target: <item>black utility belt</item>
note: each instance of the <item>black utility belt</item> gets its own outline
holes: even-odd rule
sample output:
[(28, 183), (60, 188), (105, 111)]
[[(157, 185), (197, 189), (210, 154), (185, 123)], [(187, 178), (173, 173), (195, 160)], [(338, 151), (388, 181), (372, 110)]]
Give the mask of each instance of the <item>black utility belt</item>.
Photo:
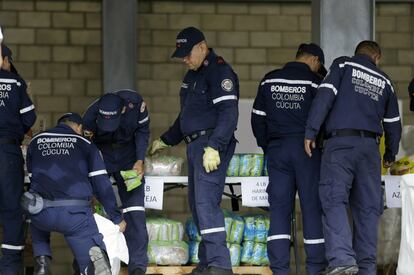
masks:
[(198, 131), (184, 137), (184, 140), (186, 144), (188, 144), (194, 141), (198, 138), (202, 136), (209, 135), (213, 132), (213, 129), (208, 129), (204, 130)]
[(20, 145), (20, 142), (15, 139), (12, 138), (0, 137), (0, 144), (7, 144)]
[(379, 140), (380, 136), (380, 135), (374, 132), (364, 130), (348, 129), (343, 129), (341, 130), (335, 130), (325, 136), (325, 139), (328, 139), (334, 137), (341, 137), (354, 136), (361, 137), (372, 138), (378, 140)]

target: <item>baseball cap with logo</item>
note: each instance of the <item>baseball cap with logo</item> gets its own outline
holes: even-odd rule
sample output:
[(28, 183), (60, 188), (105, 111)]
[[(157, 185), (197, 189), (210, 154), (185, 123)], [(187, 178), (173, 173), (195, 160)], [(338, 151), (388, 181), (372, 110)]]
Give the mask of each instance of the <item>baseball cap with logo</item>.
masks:
[(179, 32), (176, 38), (176, 49), (174, 53), (173, 53), (171, 57), (174, 58), (183, 58), (190, 54), (191, 51), (194, 46), (204, 40), (205, 40), (204, 34), (198, 29), (194, 27), (188, 27)]
[(114, 132), (118, 127), (120, 123), (122, 110), (124, 105), (124, 101), (121, 97), (113, 93), (109, 93), (104, 95), (99, 99), (98, 104), (98, 111), (97, 120), (96, 120), (98, 128), (104, 131), (109, 132)]
[(323, 51), (317, 44), (313, 43), (305, 44), (307, 43), (303, 43), (299, 45), (298, 52), (300, 51), (305, 52), (318, 57), (322, 65), (324, 65), (325, 60)]
[(65, 122), (66, 121), (70, 121), (79, 124), (83, 124), (83, 122), (82, 118), (78, 113), (70, 112), (63, 115), (58, 119), (57, 123)]

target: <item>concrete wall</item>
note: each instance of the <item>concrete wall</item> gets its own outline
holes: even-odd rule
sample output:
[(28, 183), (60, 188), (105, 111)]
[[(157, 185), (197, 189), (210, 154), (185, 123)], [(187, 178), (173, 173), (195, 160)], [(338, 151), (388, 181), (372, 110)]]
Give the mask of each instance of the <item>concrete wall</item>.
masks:
[[(298, 44), (310, 40), (311, 9), (308, 3), (242, 3), (158, 1), (139, 1), (137, 24), (138, 43), (137, 76), (137, 87), (148, 103), (151, 117), (151, 130), (154, 138), (159, 136), (176, 118), (179, 107), (178, 92), (185, 69), (183, 65), (169, 58), (174, 49), (176, 33), (182, 28), (191, 25), (201, 28), (205, 33), (209, 45), (232, 64), (240, 79), (241, 98), (251, 98), (255, 96), (258, 83), (265, 73), (293, 59)], [(21, 74), (30, 84), (30, 92), (33, 97), (40, 120), (46, 122), (47, 127), (51, 126), (62, 113), (69, 111), (83, 112), (88, 105), (102, 93), (101, 1), (36, 1), (0, 0), (0, 24), (4, 29), (5, 41), (13, 51), (15, 64)], [(414, 115), (408, 113), (407, 86), (413, 76), (414, 62), (414, 5), (409, 3), (387, 4), (381, 3), (377, 5), (376, 18), (377, 40), (383, 48), (384, 56), (381, 66), (394, 82), (399, 98), (404, 99), (404, 120), (406, 124), (414, 124)], [(165, 205), (166, 213), (169, 217), (183, 220), (189, 215), (185, 192), (179, 190), (166, 194)], [(63, 239), (56, 237), (54, 252), (58, 254), (54, 262), (58, 274), (69, 274), (70, 252), (64, 248)], [(171, 152), (183, 155), (184, 149), (182, 145)], [(225, 207), (231, 206), (226, 200)]]

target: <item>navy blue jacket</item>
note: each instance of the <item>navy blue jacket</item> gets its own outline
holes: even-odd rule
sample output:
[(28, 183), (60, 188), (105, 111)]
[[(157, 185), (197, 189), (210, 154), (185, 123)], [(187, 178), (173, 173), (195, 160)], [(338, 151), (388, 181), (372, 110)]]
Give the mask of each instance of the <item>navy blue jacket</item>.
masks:
[(326, 120), (326, 131), (328, 134), (334, 130), (347, 129), (351, 129), (364, 130), (376, 133), (381, 136), (385, 130), (385, 140), (386, 150), (384, 156), (384, 160), (389, 161), (394, 161), (397, 153), (401, 136), (401, 124), (397, 98), (391, 82), (387, 75), (381, 71), (369, 57), (365, 55), (357, 55), (351, 58), (349, 57), (341, 57), (336, 59), (331, 66), (329, 71), (322, 84), (319, 86), (317, 95), (312, 105), (306, 127), (306, 138), (313, 140), (320, 129), (321, 124)]
[(87, 110), (83, 117), (84, 125), (84, 129), (94, 132), (93, 141), (102, 152), (108, 172), (111, 173), (123, 170), (132, 169), (134, 163), (138, 160), (144, 160), (146, 151), (148, 146), (149, 136), (149, 114), (145, 103), (142, 98), (137, 92), (130, 90), (121, 90), (114, 93), (124, 99), (126, 110), (121, 116), (121, 121), (118, 129), (114, 132), (104, 132), (97, 127), (96, 120), (98, 113), (98, 100), (93, 103)]
[(97, 198), (103, 205), (110, 218), (114, 223), (118, 224), (123, 219), (117, 207), (114, 193), (102, 157), (95, 145), (83, 137), (77, 134), (68, 126), (62, 123), (53, 128), (35, 136), (31, 141), (28, 147), (27, 158), (27, 166), (31, 184), (31, 189), (39, 194), (46, 199), (52, 200), (65, 199), (75, 199), (90, 200), (94, 193)]
[(33, 104), (27, 93), (27, 86), (23, 79), (17, 75), (4, 70), (0, 70), (0, 137), (13, 138), (19, 141), (22, 141), (25, 133), (32, 127), (36, 120), (36, 116)]
[(167, 132), (160, 137), (167, 145), (175, 145), (181, 142), (184, 137), (198, 131), (209, 129), (214, 129), (208, 141), (208, 146), (221, 151), (225, 149), (227, 145), (234, 136), (234, 132), (237, 126), (238, 114), (239, 85), (237, 76), (230, 66), (224, 61), (222, 57), (217, 56), (211, 48), (209, 53), (200, 68), (196, 71), (190, 70), (186, 73), (181, 87), (180, 94), (181, 111), (177, 119)]
[(258, 145), (265, 151), (270, 139), (289, 136), (304, 136), (307, 117), (312, 101), (315, 97), (320, 80), (318, 76), (312, 72), (307, 64), (300, 62), (289, 62), (283, 68), (272, 71), (265, 75), (260, 84), (258, 90), (253, 106), (251, 118), (251, 126)]

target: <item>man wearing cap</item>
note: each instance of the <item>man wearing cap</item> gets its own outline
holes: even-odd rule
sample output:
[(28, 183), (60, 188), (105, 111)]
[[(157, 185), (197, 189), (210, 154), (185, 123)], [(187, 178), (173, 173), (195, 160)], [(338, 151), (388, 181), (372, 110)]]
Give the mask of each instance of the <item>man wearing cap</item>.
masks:
[(324, 242), (321, 219), (322, 215), (318, 191), (318, 187), (320, 160), (320, 150), (316, 149), (312, 158), (308, 158), (303, 149), (303, 143), (306, 121), (311, 104), (316, 94), (321, 78), (317, 75), (324, 63), (324, 53), (318, 45), (312, 43), (300, 45), (297, 51), (295, 61), (287, 63), (283, 68), (274, 70), (266, 74), (260, 83), (251, 114), (251, 124), (257, 143), (263, 150), (267, 158), (267, 167), (269, 175), (269, 183), (267, 190), (270, 207), (270, 226), (267, 243), (270, 266), (274, 274), (289, 274), (291, 231), (290, 219), (295, 201), (297, 191), (299, 195), (303, 219), (303, 233), (305, 249), (307, 256), (306, 264), (307, 274), (317, 274), (326, 267)]
[(226, 234), (224, 226), (224, 218), (220, 206), (228, 164), (234, 152), (236, 141), (234, 135), (238, 118), (238, 109), (239, 87), (237, 76), (229, 65), (211, 49), (207, 45), (203, 33), (194, 27), (187, 27), (177, 35), (176, 49), (172, 56), (173, 57), (182, 59), (189, 69), (185, 76), (180, 90), (181, 110), (174, 124), (158, 139), (153, 142), (150, 152), (152, 154), (161, 149), (179, 144), (183, 139), (187, 144), (188, 172), (189, 181), (188, 186), (188, 195), (190, 208), (195, 222), (199, 229), (202, 237), (198, 254), (200, 261), (199, 265), (193, 270), (192, 274), (218, 274), (223, 275), (232, 274), (229, 251), (226, 246)]
[(62, 233), (73, 252), (82, 274), (90, 274), (111, 275), (110, 267), (104, 252), (105, 248), (102, 235), (98, 231), (91, 208), (91, 200), (94, 194), (103, 205), (110, 219), (120, 226), (120, 231), (124, 231), (126, 224), (117, 206), (111, 183), (108, 176), (103, 159), (95, 145), (82, 136), (82, 118), (77, 113), (67, 113), (60, 118), (56, 127), (35, 136), (28, 145), (27, 164), (31, 184), (29, 196), (41, 196), (43, 203), (43, 209), (30, 209), (36, 204), (24, 202), (27, 197), (27, 193), (23, 196), (22, 203), (23, 208), (31, 214), (31, 232), (35, 265), (34, 275), (46, 275), (50, 274), (49, 266), (52, 255), (50, 248), (49, 237), (51, 231)]
[[(310, 110), (306, 126), (305, 139), (305, 149), (308, 155), (313, 157), (314, 152), (315, 138), (322, 124), (325, 123), (326, 141), (322, 158), (319, 190), (323, 212), (323, 222), (327, 260), (329, 261), (329, 267), (324, 274), (376, 274), (376, 249), (379, 218), (383, 211), (381, 180), (381, 158), (379, 152), (379, 138), (385, 131), (385, 152), (383, 158), (383, 165), (386, 169), (393, 163), (398, 150), (401, 133), (401, 124), (396, 95), (389, 77), (377, 67), (381, 57), (381, 49), (375, 41), (361, 41), (356, 48), (354, 57), (341, 57), (334, 60), (327, 75), (319, 88)], [(348, 206), (352, 212), (353, 229), (348, 222)]]
[(3, 62), (0, 69), (11, 72), (17, 75), (19, 75), (15, 67), (12, 63), (13, 59), (12, 58), (12, 52), (4, 43), (2, 44), (1, 45), (1, 49), (3, 60)]
[(144, 171), (143, 164), (148, 144), (149, 134), (149, 117), (146, 105), (142, 98), (137, 92), (130, 90), (121, 90), (113, 93), (108, 93), (102, 96), (89, 107), (84, 115), (84, 127), (87, 134), (92, 135), (92, 140), (102, 152), (108, 173), (114, 177), (117, 185), (125, 219), (128, 225), (125, 235), (129, 252), (129, 261), (128, 266), (129, 274), (137, 275), (144, 274), (148, 263), (147, 252), (148, 237), (146, 225), (144, 202), (144, 184), (128, 192), (125, 182), (119, 171), (135, 169), (138, 175), (144, 182), (143, 173)]
[(12, 275), (19, 274), (21, 268), (24, 245), (23, 228), (23, 217), (19, 202), (23, 189), (24, 178), (23, 163), (23, 159), (20, 147), (24, 134), (28, 132), (35, 122), (36, 118), (33, 104), (27, 93), (27, 88), (25, 82), (17, 75), (1, 68), (0, 73), (0, 218), (3, 228), (3, 238), (1, 246), (2, 254), (0, 261), (0, 274), (7, 275)]

